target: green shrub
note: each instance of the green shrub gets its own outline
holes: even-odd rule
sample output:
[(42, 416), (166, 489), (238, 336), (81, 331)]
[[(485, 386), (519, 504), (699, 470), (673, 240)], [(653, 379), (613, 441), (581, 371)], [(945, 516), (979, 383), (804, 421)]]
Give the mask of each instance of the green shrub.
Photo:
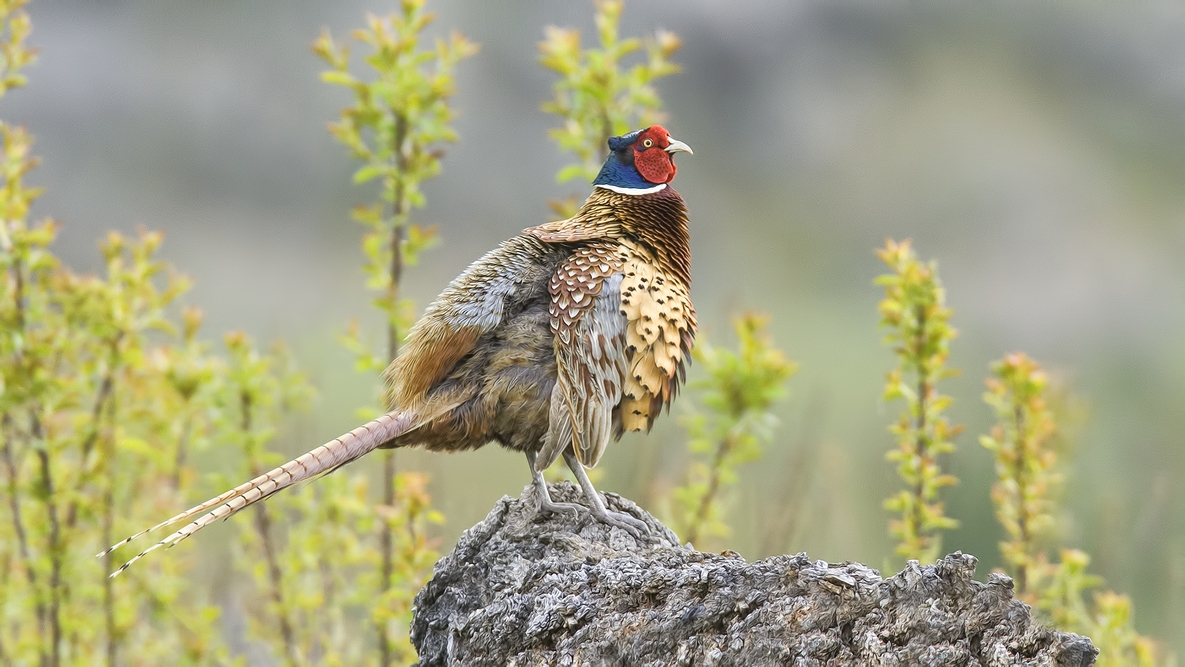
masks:
[(692, 382), (689, 387), (696, 402), (685, 422), (690, 435), (689, 448), (693, 455), (685, 483), (671, 491), (674, 529), (686, 541), (697, 545), (701, 538), (729, 536), (728, 524), (723, 519), (722, 495), (736, 482), (738, 466), (762, 457), (762, 444), (771, 440), (776, 420), (771, 410), (777, 399), (784, 395), (786, 382), (797, 370), (797, 364), (788, 360), (773, 343), (767, 331), (768, 317), (749, 313), (734, 320), (734, 328), (738, 341), (738, 351), (717, 348), (708, 341), (701, 339), (694, 352), (694, 357), (706, 374), (705, 378)]
[[(400, 11), (385, 17), (368, 16), (366, 28), (353, 31), (352, 38), (371, 50), (363, 59), (370, 71), (365, 79), (350, 72), (350, 47), (337, 45), (327, 31), (314, 44), (313, 51), (331, 66), (322, 76), (323, 81), (350, 89), (354, 103), (342, 110), (339, 120), (329, 124), (329, 130), (362, 164), (353, 175), (354, 183), (378, 182), (379, 200), (354, 209), (353, 218), (367, 229), (361, 242), (368, 287), (378, 293), (372, 302), (386, 321), (386, 344), (379, 353), (364, 340), (357, 322), (352, 322), (341, 341), (355, 356), (357, 369), (377, 376), (397, 354), (400, 342), (414, 320), (415, 305), (399, 296), (404, 269), (417, 263), (421, 252), (436, 244), (435, 230), (410, 221), (411, 210), (426, 205), (420, 185), (441, 172), (442, 143), (456, 141), (449, 99), (455, 91), (453, 72), (459, 61), (477, 52), (477, 47), (457, 33), (427, 49), (421, 49), (422, 30), (433, 20), (421, 0), (402, 0)], [(379, 665), (412, 663), (415, 657), (407, 638), (413, 596), (426, 581), (437, 556), (424, 532), (425, 523), (443, 521), (431, 508), (423, 474), (396, 472), (395, 450), (385, 450), (379, 455), (384, 462), (380, 504), (372, 508), (365, 503), (353, 506), (353, 527), (361, 533), (377, 528), (377, 542), (354, 548), (360, 560), (378, 569), (364, 575), (350, 587), (356, 600), (371, 600), (371, 616), (378, 633)], [(358, 411), (362, 418), (375, 416), (374, 408)], [(354, 489), (364, 489), (362, 479), (353, 479)], [(342, 539), (350, 542), (349, 529), (342, 531)]]
[(1055, 627), (1091, 637), (1101, 652), (1097, 664), (1103, 667), (1149, 667), (1167, 662), (1158, 646), (1149, 638), (1141, 636), (1134, 630), (1130, 598), (1110, 591), (1095, 592), (1088, 603), (1085, 593), (1104, 584), (1101, 578), (1087, 573), (1090, 558), (1084, 551), (1062, 548), (1058, 563), (1050, 563), (1046, 547), (1056, 532), (1056, 491), (1063, 480), (1059, 468), (1059, 450), (1065, 447), (1058, 437), (1057, 412), (1049, 401), (1050, 382), (1042, 366), (1023, 353), (1015, 352), (992, 364), (993, 376), (988, 378), (984, 400), (995, 410), (998, 421), (989, 435), (981, 436), (981, 443), (994, 454), (997, 478), (991, 494), (998, 518), (1010, 539), (999, 543), (1008, 573), (1014, 578), (1018, 597), (1039, 608)]

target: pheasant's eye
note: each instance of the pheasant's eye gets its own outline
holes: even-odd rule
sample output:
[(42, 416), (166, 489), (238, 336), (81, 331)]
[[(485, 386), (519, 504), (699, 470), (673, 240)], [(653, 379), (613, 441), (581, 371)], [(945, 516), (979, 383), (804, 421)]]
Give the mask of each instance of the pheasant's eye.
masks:
[(653, 141), (650, 139), (645, 139), (643, 142), (643, 146), (646, 148), (650, 148), (653, 144)]

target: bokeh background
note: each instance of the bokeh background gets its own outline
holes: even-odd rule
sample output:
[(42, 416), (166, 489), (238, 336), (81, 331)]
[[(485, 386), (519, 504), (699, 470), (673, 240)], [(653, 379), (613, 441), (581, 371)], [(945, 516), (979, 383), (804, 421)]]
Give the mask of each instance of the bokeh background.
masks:
[[(1063, 543), (1092, 553), (1094, 571), (1135, 600), (1138, 628), (1185, 652), (1185, 134), (1185, 8), (1171, 3), (878, 2), (861, 4), (772, 1), (636, 0), (626, 8), (622, 31), (637, 36), (662, 26), (683, 37), (682, 73), (659, 82), (673, 134), (694, 147), (696, 156), (681, 158), (677, 186), (693, 211), (694, 296), (705, 334), (729, 343), (729, 316), (750, 308), (770, 312), (777, 342), (802, 367), (779, 410), (782, 424), (763, 461), (743, 470), (726, 545), (750, 558), (804, 549), (817, 558), (885, 564), (891, 548), (881, 501), (900, 485), (883, 454), (893, 443), (885, 427), (899, 409), (879, 399), (892, 356), (881, 344), (873, 279), (882, 269), (871, 251), (887, 237), (912, 238), (921, 256), (938, 258), (959, 333), (951, 360), (964, 374), (948, 382), (952, 420), (968, 425), (948, 466), (962, 481), (948, 493), (947, 514), (963, 522), (944, 545), (979, 555), (982, 575), (1000, 562), (990, 500), (991, 456), (976, 440), (991, 424), (990, 410), (980, 399), (989, 363), (1011, 350), (1024, 350), (1053, 369), (1088, 407), (1065, 484)], [(167, 232), (163, 256), (197, 281), (188, 301), (204, 308), (211, 340), (230, 328), (290, 342), (321, 393), (313, 413), (279, 446), (295, 454), (354, 426), (354, 409), (373, 400), (375, 387), (334, 339), (353, 317), (381, 336), (362, 284), (357, 228), (347, 210), (374, 195), (349, 185), (353, 164), (323, 128), (347, 102), (345, 90), (320, 83), (309, 45), (323, 27), (339, 35), (393, 6), (380, 1), (54, 2), (32, 3), (33, 44), (43, 49), (29, 88), (5, 97), (3, 116), (31, 128), (44, 161), (30, 181), (49, 188), (35, 211), (63, 221), (58, 251), (77, 268), (100, 268), (96, 240), (108, 229), (156, 228)], [(548, 218), (547, 199), (588, 191), (553, 179), (566, 160), (545, 137), (554, 121), (538, 108), (550, 95), (551, 74), (536, 64), (536, 44), (547, 24), (591, 28), (592, 6), (586, 2), (437, 0), (438, 34), (453, 27), (482, 45), (482, 52), (459, 67), (456, 126), (463, 140), (448, 150), (444, 174), (426, 186), (429, 205), (415, 219), (438, 225), (444, 242), (406, 276), (406, 290), (422, 306), (474, 258), (504, 238)], [(529, 479), (522, 457), (490, 448), (458, 456), (402, 454), (399, 465), (431, 473), (431, 491), (448, 520), (439, 532), (444, 550), (503, 494), (516, 494)], [(650, 437), (634, 436), (609, 449), (600, 485), (656, 509), (683, 469), (685, 436), (676, 419), (664, 419)]]

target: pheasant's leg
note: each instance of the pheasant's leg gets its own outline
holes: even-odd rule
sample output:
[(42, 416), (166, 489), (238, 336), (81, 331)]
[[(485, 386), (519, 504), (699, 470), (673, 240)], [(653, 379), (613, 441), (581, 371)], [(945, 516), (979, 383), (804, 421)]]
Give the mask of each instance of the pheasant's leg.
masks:
[(526, 454), (531, 471), (534, 488), (539, 501), (539, 510), (554, 513), (570, 513), (577, 515), (586, 508), (579, 504), (555, 502), (551, 500), (548, 488), (542, 472), (536, 470), (535, 465), (536, 453), (529, 450)]
[(603, 523), (621, 528), (637, 538), (649, 533), (649, 528), (647, 524), (636, 518), (627, 514), (607, 510), (603, 502), (588, 477), (582, 465), (576, 458), (570, 447), (564, 454), (565, 461), (578, 480), (591, 507), (593, 515)]

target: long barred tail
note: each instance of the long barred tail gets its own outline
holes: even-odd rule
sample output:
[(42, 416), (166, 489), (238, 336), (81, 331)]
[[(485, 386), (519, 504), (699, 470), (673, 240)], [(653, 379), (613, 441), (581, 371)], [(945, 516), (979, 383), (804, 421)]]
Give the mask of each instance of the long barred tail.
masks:
[(406, 413), (393, 412), (381, 416), (281, 466), (148, 529), (124, 539), (97, 555), (101, 557), (145, 534), (196, 516), (196, 519), (128, 561), (109, 576), (115, 577), (150, 552), (162, 547), (174, 546), (215, 521), (227, 518), (283, 489), (309, 478), (331, 472), (341, 466), (353, 461), (406, 432), (416, 424), (414, 417)]

